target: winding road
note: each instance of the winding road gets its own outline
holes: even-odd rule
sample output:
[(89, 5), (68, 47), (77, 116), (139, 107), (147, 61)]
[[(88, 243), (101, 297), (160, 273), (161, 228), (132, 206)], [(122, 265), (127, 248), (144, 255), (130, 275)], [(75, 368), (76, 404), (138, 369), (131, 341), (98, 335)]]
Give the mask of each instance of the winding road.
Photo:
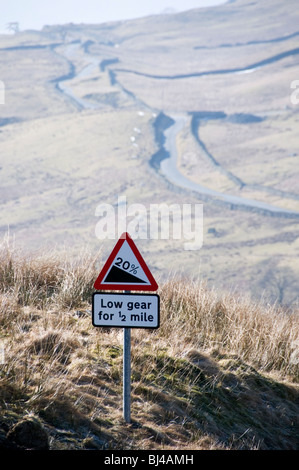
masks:
[(178, 187), (194, 191), (200, 194), (203, 199), (216, 201), (228, 204), (233, 209), (240, 209), (253, 210), (262, 214), (290, 218), (299, 218), (299, 212), (292, 211), (259, 201), (242, 197), (235, 196), (230, 194), (220, 192), (198, 184), (190, 180), (186, 177), (182, 175), (178, 169), (177, 162), (178, 155), (177, 157), (176, 139), (177, 135), (185, 126), (188, 118), (184, 116), (170, 116), (176, 122), (164, 132), (166, 140), (164, 146), (170, 156), (162, 161), (160, 165), (162, 172), (169, 182)]
[[(189, 179), (180, 173), (177, 163), (177, 155), (176, 138), (179, 132), (186, 126), (188, 119), (186, 115), (179, 116), (169, 116), (173, 123), (164, 131), (165, 142), (161, 145), (164, 152), (164, 157), (159, 159), (159, 165), (156, 169), (162, 173), (166, 180), (177, 188), (194, 192), (199, 194), (201, 199), (227, 205), (232, 209), (238, 209), (254, 211), (264, 215), (269, 215), (277, 217), (292, 218), (299, 218), (299, 212), (277, 207), (273, 205), (259, 201), (217, 191), (194, 182)], [(154, 113), (158, 111), (150, 108), (147, 104), (138, 99), (131, 91), (125, 89), (117, 78), (117, 72), (126, 72), (153, 78), (158, 79), (178, 79), (192, 77), (197, 77), (205, 75), (235, 73), (246, 73), (253, 72), (258, 68), (283, 59), (283, 58), (299, 54), (299, 48), (296, 48), (250, 65), (248, 67), (202, 72), (182, 75), (168, 76), (151, 75), (125, 69), (115, 68), (111, 69), (109, 66), (119, 62), (114, 57), (110, 63), (106, 61), (105, 68), (110, 78), (111, 85), (118, 87), (140, 106), (142, 105), (149, 109)], [(70, 66), (70, 74), (56, 79), (57, 89), (77, 104), (80, 109), (97, 109), (97, 103), (77, 97), (73, 92), (71, 88), (64, 83), (66, 80), (79, 79), (89, 74), (96, 68), (100, 68), (102, 63), (97, 57), (93, 57), (85, 49), (87, 64), (83, 70), (77, 74), (72, 60), (76, 57), (77, 50), (83, 45), (78, 42), (67, 45), (63, 50), (63, 54)], [(241, 187), (245, 184), (231, 173), (227, 172), (218, 162), (214, 161), (219, 170), (225, 173)], [(288, 197), (299, 200), (299, 196), (286, 193), (273, 189), (273, 193), (282, 197)], [(271, 188), (260, 187), (258, 188), (271, 192)]]

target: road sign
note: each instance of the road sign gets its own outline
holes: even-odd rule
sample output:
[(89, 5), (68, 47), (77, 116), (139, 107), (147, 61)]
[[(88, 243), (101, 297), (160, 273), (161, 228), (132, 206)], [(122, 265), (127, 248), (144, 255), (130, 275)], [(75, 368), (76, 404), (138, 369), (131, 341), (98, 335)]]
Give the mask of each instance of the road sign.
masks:
[(130, 363), (131, 353), (131, 328), (158, 328), (160, 321), (160, 305), (159, 296), (155, 294), (131, 294), (130, 290), (156, 291), (158, 286), (143, 258), (129, 234), (125, 232), (119, 239), (94, 284), (94, 288), (98, 290), (122, 290), (126, 293), (94, 293), (92, 305), (92, 320), (93, 326), (105, 327), (121, 327), (124, 331), (123, 370), (123, 414), (126, 422), (130, 423), (131, 381), (131, 367)]
[(123, 233), (114, 248), (94, 284), (94, 288), (98, 290), (132, 290), (155, 291), (159, 288), (157, 284), (134, 242), (128, 233)]
[(93, 326), (104, 327), (139, 328), (158, 328), (160, 321), (160, 305), (159, 296), (155, 294), (108, 293), (93, 293), (92, 320)]

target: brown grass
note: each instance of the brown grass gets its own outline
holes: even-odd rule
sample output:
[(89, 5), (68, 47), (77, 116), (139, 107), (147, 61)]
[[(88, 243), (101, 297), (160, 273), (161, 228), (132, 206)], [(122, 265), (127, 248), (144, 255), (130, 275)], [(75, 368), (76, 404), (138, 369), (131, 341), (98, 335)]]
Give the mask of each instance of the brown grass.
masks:
[(221, 349), (236, 354), (244, 360), (253, 364), (261, 370), (270, 371), (276, 370), (283, 374), (288, 374), (296, 376), (297, 366), (293, 364), (294, 348), (298, 340), (298, 310), (286, 311), (283, 307), (273, 304), (263, 305), (259, 303), (230, 294), (219, 296), (217, 290), (207, 289), (205, 283), (199, 281), (183, 280), (174, 279), (164, 284), (161, 289), (161, 295), (164, 299), (162, 313), (163, 323), (160, 332), (165, 338), (169, 338), (177, 349), (185, 350), (186, 344), (207, 351), (215, 349)]
[(264, 306), (228, 294), (220, 296), (217, 291), (208, 289), (203, 282), (189, 279), (171, 279), (161, 285), (159, 293), (161, 300), (161, 327), (157, 330), (133, 330), (132, 335), (132, 411), (133, 425), (127, 426), (122, 419), (122, 329), (94, 328), (91, 323), (91, 297), (94, 281), (98, 273), (95, 257), (85, 255), (71, 261), (54, 254), (27, 256), (3, 243), (0, 253), (0, 340), (5, 352), (5, 361), (0, 367), (0, 384), (1, 426), (7, 429), (30, 413), (42, 421), (49, 434), (51, 449), (109, 448), (136, 449), (174, 448), (178, 449), (295, 448), (294, 426), (298, 415), (298, 312), (287, 312), (275, 305)]
[(64, 308), (72, 308), (90, 298), (93, 286), (93, 278), (95, 274), (95, 263), (96, 259), (91, 255), (84, 252), (80, 253), (76, 260), (70, 261), (67, 256), (63, 257), (61, 254), (45, 253), (32, 254), (25, 256), (13, 246), (11, 246), (8, 239), (5, 239), (1, 247), (0, 256), (0, 290), (15, 298), (20, 305), (33, 305), (39, 307), (45, 307), (51, 304)]

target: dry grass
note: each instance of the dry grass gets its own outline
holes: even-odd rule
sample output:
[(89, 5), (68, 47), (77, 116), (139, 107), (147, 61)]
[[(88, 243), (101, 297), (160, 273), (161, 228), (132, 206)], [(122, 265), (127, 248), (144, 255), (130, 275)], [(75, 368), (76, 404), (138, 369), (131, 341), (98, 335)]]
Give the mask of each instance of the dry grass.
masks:
[(169, 338), (173, 344), (183, 352), (187, 344), (209, 351), (215, 349), (221, 349), (236, 354), (241, 358), (253, 364), (261, 370), (267, 371), (276, 370), (280, 373), (290, 375), (295, 377), (297, 368), (292, 361), (294, 346), (299, 339), (298, 334), (298, 311), (292, 311), (286, 312), (285, 308), (275, 305), (262, 305), (249, 299), (240, 298), (231, 294), (227, 294), (220, 297), (216, 290), (207, 289), (204, 283), (188, 279), (184, 281), (172, 280), (162, 286), (161, 294), (164, 299), (162, 316), (163, 314), (162, 335)]
[(11, 246), (8, 239), (5, 239), (1, 247), (0, 256), (0, 290), (7, 295), (15, 299), (19, 304), (24, 306), (29, 305), (41, 308), (46, 307), (53, 304), (62, 308), (72, 308), (90, 298), (93, 291), (93, 281), (95, 273), (95, 265), (96, 259), (92, 256), (84, 252), (80, 253), (76, 260), (70, 261), (65, 255), (64, 259), (61, 254), (45, 253), (35, 254), (26, 256)]
[(26, 256), (4, 243), (0, 255), (0, 339), (5, 351), (5, 361), (0, 367), (0, 445), (3, 441), (4, 432), (29, 413), (41, 421), (49, 434), (51, 449), (111, 448), (132, 449), (251, 449), (296, 448), (296, 417), (298, 413), (298, 365), (293, 351), (298, 341), (298, 320), (296, 312), (286, 312), (274, 306), (263, 306), (228, 295), (221, 297), (199, 281), (172, 279), (162, 285), (159, 292), (161, 300), (161, 327), (157, 330), (133, 330), (132, 335), (132, 425), (126, 425), (122, 418), (122, 330), (95, 328), (91, 325), (90, 306), (94, 280), (97, 274), (94, 257), (85, 255), (75, 261), (68, 261), (52, 254), (36, 256)]

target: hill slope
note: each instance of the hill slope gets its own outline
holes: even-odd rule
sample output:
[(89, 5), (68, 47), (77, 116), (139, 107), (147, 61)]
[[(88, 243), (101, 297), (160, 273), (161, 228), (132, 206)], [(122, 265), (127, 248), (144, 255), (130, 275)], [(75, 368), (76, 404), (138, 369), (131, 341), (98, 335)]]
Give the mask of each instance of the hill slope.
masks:
[(194, 184), (237, 197), (251, 199), (298, 213), (298, 105), (290, 103), (291, 83), (298, 77), (298, 14), (297, 1), (264, 0), (257, 2), (238, 0), (219, 6), (170, 15), (152, 16), (136, 20), (95, 25), (74, 24), (46, 27), (41, 31), (25, 31), (12, 36), (0, 36), (1, 81), (6, 84), (6, 103), (0, 106), (1, 147), (0, 230), (5, 234), (8, 226), (18, 243), (33, 249), (46, 246), (72, 247), (75, 253), (84, 243), (96, 251), (99, 241), (95, 235), (96, 207), (103, 202), (115, 206), (118, 196), (126, 195), (128, 204), (139, 203), (147, 207), (158, 203), (204, 204), (204, 244), (202, 249), (191, 253), (184, 250), (182, 240), (140, 240), (142, 252), (151, 257), (154, 269), (166, 278), (170, 269), (201, 277), (223, 289), (234, 288), (259, 297), (265, 290), (268, 298), (290, 304), (296, 301), (298, 294), (298, 263), (299, 237), (298, 218), (273, 217), (260, 211), (224, 203), (216, 198), (206, 198), (204, 194), (171, 184), (159, 166), (150, 165), (154, 155), (164, 156), (160, 129), (156, 132), (157, 117), (162, 113), (169, 119), (182, 116), (186, 124), (175, 137), (178, 167), (182, 175)]
[(298, 312), (285, 312), (273, 306), (263, 307), (229, 295), (222, 297), (199, 282), (193, 282), (189, 279), (171, 279), (161, 285), (161, 327), (157, 330), (136, 330), (132, 332), (132, 424), (126, 424), (122, 417), (122, 329), (94, 328), (91, 323), (91, 296), (97, 271), (94, 257), (85, 253), (74, 263), (45, 253), (29, 257), (3, 244), (0, 259), (0, 316), (2, 355), (0, 370), (0, 449), (39, 448), (66, 449), (298, 449)]

